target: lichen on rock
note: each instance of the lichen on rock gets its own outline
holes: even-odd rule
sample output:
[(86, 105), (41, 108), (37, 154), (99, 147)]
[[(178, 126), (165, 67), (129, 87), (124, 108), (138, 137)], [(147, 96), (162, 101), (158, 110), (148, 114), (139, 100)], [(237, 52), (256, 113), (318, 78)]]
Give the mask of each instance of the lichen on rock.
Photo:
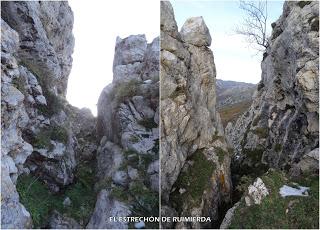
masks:
[(208, 29), (201, 17), (187, 19), (179, 34), (176, 24), (172, 7), (169, 2), (161, 1), (161, 58), (160, 62), (161, 68), (160, 74), (161, 86), (160, 116), (161, 120), (161, 136), (160, 140), (161, 150), (161, 186), (163, 205), (170, 206), (176, 208), (179, 216), (204, 216), (211, 217), (213, 221), (205, 224), (197, 223), (179, 223), (175, 228), (190, 228), (213, 227), (218, 218), (218, 207), (224, 203), (230, 202), (231, 183), (230, 176), (230, 158), (227, 150), (228, 146), (223, 138), (224, 134), (221, 121), (216, 109), (215, 77), (216, 73), (212, 51), (208, 47), (211, 43), (211, 37)]

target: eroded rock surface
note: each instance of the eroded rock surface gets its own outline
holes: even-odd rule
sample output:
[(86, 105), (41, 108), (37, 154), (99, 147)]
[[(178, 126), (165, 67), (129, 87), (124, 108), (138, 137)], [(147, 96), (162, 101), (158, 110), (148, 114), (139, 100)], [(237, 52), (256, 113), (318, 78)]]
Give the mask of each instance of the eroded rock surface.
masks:
[(158, 216), (159, 168), (159, 95), (159, 38), (155, 38), (149, 45), (144, 35), (132, 35), (123, 39), (117, 37), (113, 67), (113, 82), (102, 90), (98, 103), (98, 118), (97, 129), (100, 141), (97, 156), (98, 167), (96, 189), (101, 191), (97, 201), (95, 211), (87, 228), (127, 228), (129, 223), (119, 222), (110, 222), (109, 216), (127, 216), (132, 213), (136, 216)]
[(67, 2), (49, 2), (22, 1), (18, 2), (1, 2), (1, 112), (2, 116), (1, 131), (2, 141), (1, 145), (2, 189), (1, 194), (3, 199), (1, 211), (2, 228), (28, 228), (32, 227), (31, 215), (20, 202), (16, 187), (17, 178), (22, 174), (30, 174), (47, 186), (53, 192), (59, 192), (74, 181), (74, 172), (78, 163), (87, 156), (91, 157), (96, 150), (95, 126), (96, 122), (91, 113), (84, 110), (80, 110), (69, 105), (65, 98), (68, 76), (71, 68), (74, 39), (72, 34), (73, 20), (73, 14)]
[(176, 23), (171, 3), (163, 1), (161, 5), (161, 63), (161, 114), (161, 186), (163, 205), (173, 206), (181, 216), (210, 216), (214, 222), (205, 224), (198, 223), (184, 224), (174, 227), (181, 228), (190, 228), (211, 227), (218, 218), (218, 208), (222, 203), (230, 201), (231, 184), (230, 179), (230, 159), (227, 146), (223, 137), (224, 133), (219, 115), (216, 111), (215, 77), (216, 73), (212, 51), (208, 47), (211, 43), (211, 37), (208, 29), (201, 17), (187, 19), (179, 34)]
[(261, 66), (262, 70), (262, 79), (257, 88), (252, 105), (246, 113), (233, 125), (227, 127), (226, 133), (235, 150), (234, 168), (235, 174), (249, 174), (258, 175), (264, 172), (269, 167), (288, 169), (301, 160), (303, 156), (319, 146), (319, 102), (318, 98), (319, 70), (319, 34), (318, 23), (319, 19), (318, 2), (307, 2), (303, 4), (296, 2), (284, 2), (282, 15), (273, 25), (273, 30), (269, 41), (270, 45), (266, 50)]

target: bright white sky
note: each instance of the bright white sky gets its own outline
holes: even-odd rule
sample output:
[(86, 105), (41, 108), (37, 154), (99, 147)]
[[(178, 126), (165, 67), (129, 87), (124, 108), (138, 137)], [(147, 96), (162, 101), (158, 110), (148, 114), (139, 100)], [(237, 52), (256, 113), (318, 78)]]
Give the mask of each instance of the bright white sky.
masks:
[(97, 112), (96, 106), (100, 93), (105, 86), (112, 82), (113, 75), (112, 68), (116, 38), (118, 35), (122, 38), (136, 34), (145, 34), (149, 43), (159, 35), (160, 21), (160, 2), (157, 0), (94, 0), (87, 1), (81, 0), (69, 0), (69, 4), (73, 10), (74, 16), (74, 23), (73, 32), (75, 39), (75, 44), (73, 56), (73, 63), (71, 73), (69, 77), (68, 85), (67, 100), (73, 105), (80, 108), (85, 107), (89, 108), (95, 116)]
[[(232, 1), (228, 0), (221, 1), (217, 0), (204, 0), (200, 1), (184, 0), (177, 1), (171, 1), (174, 10), (177, 23), (180, 30), (185, 21), (190, 17), (203, 16), (205, 22), (209, 29), (212, 39), (212, 44), (210, 48), (212, 49), (214, 56), (218, 79), (238, 81), (250, 83), (258, 83), (261, 78), (261, 70), (260, 65), (262, 58), (262, 53), (257, 54), (257, 52), (250, 47), (248, 45), (243, 37), (235, 34), (234, 30), (237, 24), (240, 24), (243, 19), (244, 15), (243, 11), (239, 7), (239, 1), (237, 0)], [(271, 23), (275, 21), (280, 17), (282, 10), (283, 0), (268, 0), (268, 21), (269, 31), (271, 31)]]
[[(113, 77), (112, 68), (116, 36), (123, 38), (133, 34), (145, 34), (149, 42), (159, 35), (160, 25), (160, 0), (86, 0), (68, 0), (74, 14), (74, 26), (73, 31), (75, 38), (75, 45), (73, 57), (73, 64), (68, 84), (67, 100), (73, 105), (80, 108), (85, 107), (90, 108), (94, 115), (96, 115), (96, 105), (102, 89), (111, 82)], [(260, 65), (262, 54), (256, 55), (255, 51), (249, 49), (243, 38), (234, 34), (233, 29), (241, 20), (243, 16), (242, 12), (239, 8), (239, 1), (213, 1), (171, 0), (174, 10), (177, 23), (180, 28), (188, 17), (203, 16), (212, 36), (212, 43), (211, 48), (214, 54), (217, 73), (217, 78), (222, 79), (255, 83), (259, 82), (261, 75)], [(279, 17), (282, 11), (283, 0), (278, 1), (268, 1), (269, 15), (269, 25)]]

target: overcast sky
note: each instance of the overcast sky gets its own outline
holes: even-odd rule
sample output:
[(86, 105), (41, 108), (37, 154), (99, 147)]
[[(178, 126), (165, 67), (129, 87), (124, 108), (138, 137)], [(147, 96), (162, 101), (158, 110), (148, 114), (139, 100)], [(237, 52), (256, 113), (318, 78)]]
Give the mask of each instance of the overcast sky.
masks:
[(122, 38), (135, 34), (145, 34), (149, 43), (159, 35), (160, 19), (160, 2), (156, 0), (155, 1), (149, 0), (116, 0), (112, 1), (106, 0), (92, 0), (88, 1), (80, 0), (69, 0), (69, 4), (73, 10), (74, 16), (74, 22), (73, 33), (75, 37), (75, 44), (73, 56), (73, 63), (71, 73), (69, 77), (67, 97), (68, 101), (73, 105), (80, 108), (85, 107), (90, 108), (93, 113), (96, 114), (96, 105), (100, 94), (103, 88), (108, 84), (112, 82), (112, 68), (116, 38), (118, 35)]
[[(72, 0), (68, 1), (74, 13), (74, 26), (73, 31), (75, 38), (75, 46), (73, 56), (73, 64), (68, 84), (67, 100), (73, 105), (80, 108), (85, 107), (90, 108), (94, 115), (96, 112), (96, 105), (100, 94), (103, 88), (113, 80), (112, 68), (116, 36), (123, 38), (133, 34), (145, 34), (149, 42), (159, 35), (160, 23), (160, 1), (156, 0), (92, 0), (88, 1)], [(206, 23), (211, 33), (212, 41), (211, 49), (213, 50), (217, 72), (217, 78), (229, 80), (257, 83), (260, 79), (260, 68), (261, 54), (255, 56), (256, 52), (248, 48), (243, 38), (234, 34), (233, 29), (238, 22), (240, 22), (243, 15), (239, 7), (239, 1), (180, 1), (171, 1), (174, 9), (177, 23), (180, 29), (183, 24), (188, 17), (197, 16), (203, 16)], [(282, 7), (283, 1), (269, 1), (269, 24), (278, 19), (282, 11)]]

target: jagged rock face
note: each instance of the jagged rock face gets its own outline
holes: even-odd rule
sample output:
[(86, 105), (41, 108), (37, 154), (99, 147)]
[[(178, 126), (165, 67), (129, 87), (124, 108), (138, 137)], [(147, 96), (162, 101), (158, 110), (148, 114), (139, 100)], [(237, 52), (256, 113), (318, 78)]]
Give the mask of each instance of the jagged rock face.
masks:
[[(52, 191), (56, 192), (73, 182), (73, 172), (76, 166), (77, 160), (83, 158), (83, 152), (90, 154), (96, 149), (94, 137), (96, 122), (92, 115), (72, 107), (65, 100), (68, 76), (72, 64), (73, 40), (72, 30), (73, 22), (73, 14), (67, 2), (31, 2), (2, 2), (1, 7), (1, 96), (1, 103), (2, 121), (1, 125), (2, 183), (2, 189), (1, 194), (3, 198), (1, 216), (2, 228), (32, 228), (32, 221), (30, 215), (19, 201), (19, 197), (15, 186), (18, 176), (24, 173), (32, 173), (37, 178), (47, 184)], [(80, 122), (88, 126), (79, 128)], [(89, 132), (92, 139), (86, 137)]]
[(1, 112), (2, 116), (1, 129), (2, 140), (1, 149), (1, 195), (2, 197), (1, 210), (2, 208), (1, 217), (2, 228), (30, 228), (32, 225), (31, 217), (23, 205), (19, 203), (19, 196), (16, 190), (15, 185), (18, 175), (18, 170), (17, 166), (21, 166), (33, 150), (31, 145), (23, 140), (22, 137), (21, 128), (25, 128), (29, 120), (25, 108), (23, 104), (24, 96), (20, 91), (11, 84), (11, 78), (19, 74), (17, 61), (13, 55), (17, 51), (19, 42), (18, 34), (13, 30), (1, 19), (1, 64)]
[[(169, 2), (161, 1), (161, 8), (161, 91), (160, 113), (161, 123), (161, 182), (162, 198), (166, 204), (172, 205), (174, 197), (184, 196), (179, 212), (180, 216), (209, 216), (216, 220), (218, 216), (218, 207), (223, 202), (227, 202), (230, 197), (230, 188), (231, 188), (229, 167), (230, 161), (226, 144), (223, 137), (224, 133), (219, 115), (216, 111), (215, 77), (216, 73), (213, 55), (208, 47), (211, 43), (211, 38), (207, 27), (201, 17), (187, 19), (179, 34), (176, 24), (172, 7)], [(184, 177), (196, 177), (198, 172), (194, 172), (198, 164), (208, 165), (204, 182), (208, 187), (204, 186), (197, 198), (193, 197), (187, 184), (180, 184)], [(199, 223), (191, 225), (175, 226), (179, 228), (188, 227), (197, 228), (201, 227)], [(191, 185), (195, 187), (202, 187), (195, 185)]]
[[(159, 180), (159, 108), (159, 38), (154, 39), (152, 43), (148, 45), (145, 35), (133, 35), (123, 39), (117, 37), (113, 67), (113, 82), (104, 88), (99, 98), (98, 105), (98, 113), (97, 132), (101, 141), (97, 153), (98, 170), (97, 174), (98, 178), (96, 189), (101, 191), (97, 199), (94, 213), (87, 227), (92, 228), (124, 228), (128, 227), (127, 223), (110, 222), (109, 216), (126, 216), (132, 213), (139, 215), (157, 215)], [(136, 210), (137, 206), (136, 201), (140, 203), (148, 213), (143, 214)], [(111, 205), (114, 210), (119, 210), (118, 214), (109, 210)]]
[(319, 37), (318, 23), (319, 19), (318, 2), (307, 2), (303, 4), (296, 2), (285, 2), (282, 14), (278, 21), (273, 24), (273, 30), (270, 40), (270, 45), (267, 49), (262, 62), (262, 80), (258, 85), (254, 100), (248, 111), (238, 119), (235, 125), (228, 125), (226, 132), (229, 140), (235, 148), (235, 172), (245, 175), (248, 171), (258, 174), (263, 172), (268, 167), (287, 169), (291, 167), (293, 163), (297, 162), (306, 154), (319, 146), (319, 136), (318, 132), (319, 120), (318, 82), (319, 68), (319, 45), (318, 41)]
[(19, 58), (23, 64), (25, 66), (39, 76), (42, 76), (46, 78), (47, 83), (51, 82), (51, 85), (57, 93), (65, 96), (66, 94), (68, 76), (71, 69), (72, 59), (71, 54), (73, 53), (74, 39), (72, 34), (73, 14), (67, 2), (34, 2), (22, 1), (20, 2), (3, 2), (1, 6), (1, 11), (2, 17), (12, 28), (18, 32), (20, 39), (18, 54)]

